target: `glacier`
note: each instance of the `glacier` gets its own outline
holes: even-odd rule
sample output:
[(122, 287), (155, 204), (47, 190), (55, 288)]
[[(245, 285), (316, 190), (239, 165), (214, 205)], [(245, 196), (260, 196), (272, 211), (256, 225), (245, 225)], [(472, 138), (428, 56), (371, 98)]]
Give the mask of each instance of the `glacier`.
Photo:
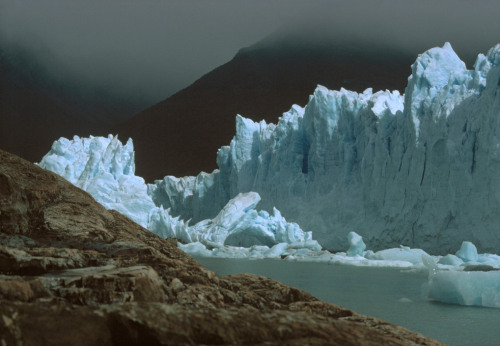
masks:
[[(190, 220), (184, 221), (170, 215), (170, 210), (155, 205), (149, 193), (154, 190), (154, 186), (147, 187), (143, 179), (134, 175), (133, 148), (131, 139), (124, 146), (114, 136), (82, 138), (76, 136), (71, 140), (62, 138), (54, 143), (50, 152), (44, 157), (39, 165), (59, 174), (74, 184), (88, 191), (106, 208), (118, 210), (162, 237), (174, 237), (180, 240), (177, 247), (194, 256), (228, 258), (277, 258), (289, 261), (318, 262), (358, 266), (387, 267), (422, 270), (430, 266), (429, 285), (429, 299), (455, 304), (500, 307), (500, 275), (491, 271), (500, 269), (500, 256), (489, 254), (479, 254), (473, 242), (464, 241), (455, 255), (431, 256), (421, 249), (404, 246), (376, 251), (367, 250), (362, 236), (354, 232), (347, 234), (348, 251), (333, 253), (324, 249), (316, 240), (312, 240), (312, 234), (303, 232), (297, 224), (287, 222), (275, 207), (272, 214), (262, 210), (257, 212), (256, 207), (260, 200), (259, 194), (252, 192), (239, 194), (228, 202), (215, 218), (203, 220), (189, 227)], [(190, 191), (182, 196), (189, 198)], [(475, 280), (470, 284), (469, 279)]]
[[(492, 254), (500, 249), (500, 139), (497, 134), (500, 124), (500, 45), (491, 48), (486, 55), (479, 54), (473, 69), (469, 70), (448, 44), (420, 54), (412, 67), (405, 93), (367, 90), (358, 93), (342, 89), (335, 92), (318, 85), (305, 108), (295, 105), (275, 124), (254, 121), (236, 115), (236, 133), (230, 144), (219, 149), (217, 156), (218, 169), (211, 173), (202, 172), (195, 177), (165, 177), (151, 185), (135, 175), (133, 144), (131, 139), (124, 145), (114, 136), (65, 139), (57, 140), (39, 165), (59, 174), (91, 194), (107, 208), (116, 209), (162, 237), (175, 237), (184, 251), (198, 256), (236, 258), (283, 258), (290, 261), (318, 261), (355, 265), (426, 269), (429, 265), (433, 268), (429, 278), (430, 298), (446, 302), (498, 307), (498, 277), (496, 273), (476, 271), (482, 268), (500, 268), (500, 257)], [(483, 276), (485, 285), (467, 286), (462, 283), (472, 278), (480, 282)]]
[(196, 221), (215, 217), (228, 201), (240, 192), (256, 191), (262, 197), (261, 208), (269, 211), (275, 206), (287, 220), (298, 223), (304, 231), (312, 231), (316, 240), (330, 251), (342, 251), (346, 233), (357, 232), (376, 250), (404, 245), (423, 249), (434, 254), (452, 253), (465, 240), (473, 241), (483, 252), (496, 252), (500, 247), (500, 139), (498, 135), (500, 123), (500, 45), (491, 48), (486, 55), (479, 55), (473, 69), (469, 70), (448, 44), (442, 47), (433, 48), (418, 56), (412, 67), (405, 94), (387, 91), (357, 93), (343, 89), (334, 92), (318, 85), (305, 108), (295, 105), (274, 124), (255, 122), (238, 115), (236, 119), (236, 133), (230, 144), (221, 148), (217, 154), (218, 169), (210, 174), (202, 172), (196, 177), (177, 178), (168, 176), (148, 187), (155, 203), (171, 210), (172, 215)]
[[(280, 243), (289, 244), (305, 244), (310, 247), (312, 243), (320, 245), (312, 239), (311, 232), (303, 232), (297, 224), (288, 222), (275, 207), (271, 214), (263, 210), (257, 212), (256, 207), (261, 198), (257, 192), (240, 193), (229, 201), (213, 219), (205, 219), (191, 226), (189, 222), (173, 216), (161, 205), (155, 205), (144, 179), (135, 175), (133, 143), (130, 138), (124, 146), (116, 137), (111, 136), (83, 138), (76, 136), (71, 140), (62, 138), (54, 142), (50, 151), (44, 156), (39, 165), (58, 174), (78, 187), (88, 192), (107, 209), (114, 209), (163, 238), (172, 237), (186, 243), (196, 242), (208, 249), (230, 247), (273, 246)], [(180, 192), (186, 194), (186, 190)]]

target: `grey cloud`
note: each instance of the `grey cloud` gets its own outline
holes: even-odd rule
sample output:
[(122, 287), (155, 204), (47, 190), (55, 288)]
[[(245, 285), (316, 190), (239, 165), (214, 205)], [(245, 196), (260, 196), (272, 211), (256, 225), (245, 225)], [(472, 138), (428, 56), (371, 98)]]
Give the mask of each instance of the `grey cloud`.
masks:
[(364, 40), (394, 45), (417, 52), (450, 41), (458, 53), (468, 60), (500, 41), (500, 7), (497, 1), (427, 0), (412, 1), (402, 0), (345, 1), (273, 0), (151, 1), (58, 1), (54, 0), (24, 1), (0, 0), (0, 32), (4, 39), (28, 45), (36, 41), (41, 42), (55, 57), (87, 81), (143, 95), (153, 101), (158, 101), (187, 85), (206, 72), (231, 59), (240, 48), (251, 45), (273, 32), (290, 33), (303, 38)]

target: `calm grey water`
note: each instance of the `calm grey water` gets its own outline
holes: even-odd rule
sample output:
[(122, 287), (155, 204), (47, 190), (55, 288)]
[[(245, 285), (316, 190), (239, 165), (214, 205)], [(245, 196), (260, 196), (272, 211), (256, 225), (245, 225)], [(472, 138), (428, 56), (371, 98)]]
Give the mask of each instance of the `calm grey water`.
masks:
[(345, 307), (366, 315), (377, 317), (412, 330), (450, 345), (500, 345), (500, 309), (449, 305), (429, 301), (426, 297), (427, 274), (403, 271), (399, 269), (387, 268), (368, 268), (320, 263), (291, 262), (280, 260), (252, 260), (230, 259), (196, 258), (203, 265), (221, 275), (227, 275), (239, 273), (251, 273), (265, 276), (306, 291), (324, 301)]

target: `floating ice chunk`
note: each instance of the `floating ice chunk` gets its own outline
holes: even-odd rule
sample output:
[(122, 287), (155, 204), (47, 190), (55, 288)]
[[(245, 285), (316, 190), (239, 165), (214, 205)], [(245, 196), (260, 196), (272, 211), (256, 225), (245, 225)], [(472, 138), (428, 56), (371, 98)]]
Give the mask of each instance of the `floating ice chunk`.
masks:
[(269, 251), (269, 247), (268, 246), (260, 245), (254, 245), (249, 248), (249, 253), (248, 257), (253, 258), (264, 258), (266, 253)]
[[(185, 245), (179, 243), (178, 247), (192, 256), (207, 257), (232, 258), (280, 258), (288, 256), (297, 256), (312, 255), (319, 256), (325, 252), (321, 251), (321, 247), (317, 241), (313, 240), (307, 240), (291, 243), (280, 243), (275, 245), (271, 248), (261, 245), (256, 245), (249, 247), (245, 247), (211, 244), (205, 244), (200, 242)], [(212, 247), (210, 251), (207, 246)]]
[(352, 257), (353, 256), (362, 256), (364, 255), (364, 251), (366, 247), (365, 243), (363, 241), (361, 236), (354, 232), (350, 232), (348, 235), (348, 241), (350, 245), (349, 249), (347, 251), (347, 255)]
[(495, 254), (478, 254), (478, 256), (477, 261), (481, 263), (486, 263), (496, 268), (500, 268), (500, 256)]
[(477, 261), (478, 257), (477, 249), (476, 248), (474, 244), (468, 241), (464, 241), (461, 246), (460, 250), (457, 251), (456, 256), (463, 260), (464, 262), (468, 262), (473, 261), (473, 262)]
[(249, 257), (249, 252), (247, 248), (240, 247), (236, 247), (220, 246), (222, 247), (217, 247), (212, 250), (213, 257), (228, 258), (245, 258)]
[(464, 261), (458, 257), (452, 254), (449, 254), (439, 259), (438, 263), (440, 264), (447, 265), (455, 266), (459, 266), (464, 263)]
[(375, 260), (400, 261), (404, 261), (408, 262), (412, 264), (417, 264), (422, 263), (422, 255), (430, 256), (422, 249), (412, 249), (406, 246), (402, 246), (399, 248), (395, 248), (387, 249), (376, 252), (368, 257), (367, 258)]
[[(457, 253), (458, 256), (448, 255), (441, 258), (438, 263), (443, 265), (454, 266), (456, 267), (446, 268), (452, 270), (440, 270), (432, 263), (432, 259), (427, 256), (423, 256), (423, 260), (429, 271), (429, 298), (446, 303), (464, 305), (470, 305), (500, 308), (500, 270), (494, 266), (500, 265), (496, 260), (496, 255), (483, 254), (478, 256), (475, 246), (470, 242), (463, 242), (461, 248)], [(489, 264), (475, 262), (478, 258)]]
[(472, 271), (440, 271), (430, 277), (429, 284), (429, 298), (446, 303), (464, 305), (471, 305), (500, 308), (500, 271), (490, 271), (486, 272)]

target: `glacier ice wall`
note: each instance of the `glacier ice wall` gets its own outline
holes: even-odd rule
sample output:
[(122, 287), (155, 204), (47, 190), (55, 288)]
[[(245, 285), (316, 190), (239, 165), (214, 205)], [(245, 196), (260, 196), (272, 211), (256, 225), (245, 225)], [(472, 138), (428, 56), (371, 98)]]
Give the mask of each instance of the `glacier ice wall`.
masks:
[[(300, 243), (309, 246), (312, 240), (310, 232), (304, 233), (297, 224), (287, 222), (278, 210), (274, 207), (271, 214), (265, 211), (257, 211), (256, 207), (261, 198), (257, 192), (239, 193), (226, 204), (215, 218), (202, 220), (191, 226), (188, 221), (172, 216), (169, 209), (165, 209), (162, 205), (156, 206), (148, 191), (144, 179), (135, 175), (133, 143), (131, 139), (123, 146), (117, 137), (111, 136), (82, 138), (76, 136), (71, 140), (62, 138), (54, 142), (50, 151), (44, 156), (39, 165), (60, 175), (75, 185), (90, 193), (94, 198), (106, 208), (116, 210), (127, 216), (145, 228), (162, 237), (172, 237), (187, 243), (198, 242), (202, 246), (213, 248), (226, 246), (271, 246), (282, 243), (289, 244)], [(191, 193), (184, 181), (191, 182), (191, 178), (172, 180), (177, 195), (181, 200)]]
[(240, 192), (257, 191), (262, 198), (262, 207), (268, 211), (276, 206), (286, 218), (297, 223), (328, 249), (339, 250), (345, 247), (345, 235), (352, 231), (361, 234), (372, 249), (379, 249), (404, 245), (422, 248), (432, 253), (447, 253), (458, 247), (463, 240), (473, 241), (482, 251), (498, 251), (500, 244), (500, 45), (493, 47), (486, 56), (479, 54), (473, 70), (468, 70), (447, 42), (442, 48), (434, 48), (420, 55), (412, 66), (407, 88), (403, 96), (395, 92), (382, 91), (374, 93), (369, 89), (360, 94), (346, 90), (330, 91), (319, 85), (304, 109), (296, 105), (275, 124), (257, 123), (238, 115), (236, 119), (236, 134), (229, 146), (222, 147), (216, 156), (219, 169), (210, 174), (202, 173), (196, 177), (175, 178), (168, 176), (147, 188), (156, 204), (171, 209), (171, 214), (196, 221), (213, 217), (229, 200)]

